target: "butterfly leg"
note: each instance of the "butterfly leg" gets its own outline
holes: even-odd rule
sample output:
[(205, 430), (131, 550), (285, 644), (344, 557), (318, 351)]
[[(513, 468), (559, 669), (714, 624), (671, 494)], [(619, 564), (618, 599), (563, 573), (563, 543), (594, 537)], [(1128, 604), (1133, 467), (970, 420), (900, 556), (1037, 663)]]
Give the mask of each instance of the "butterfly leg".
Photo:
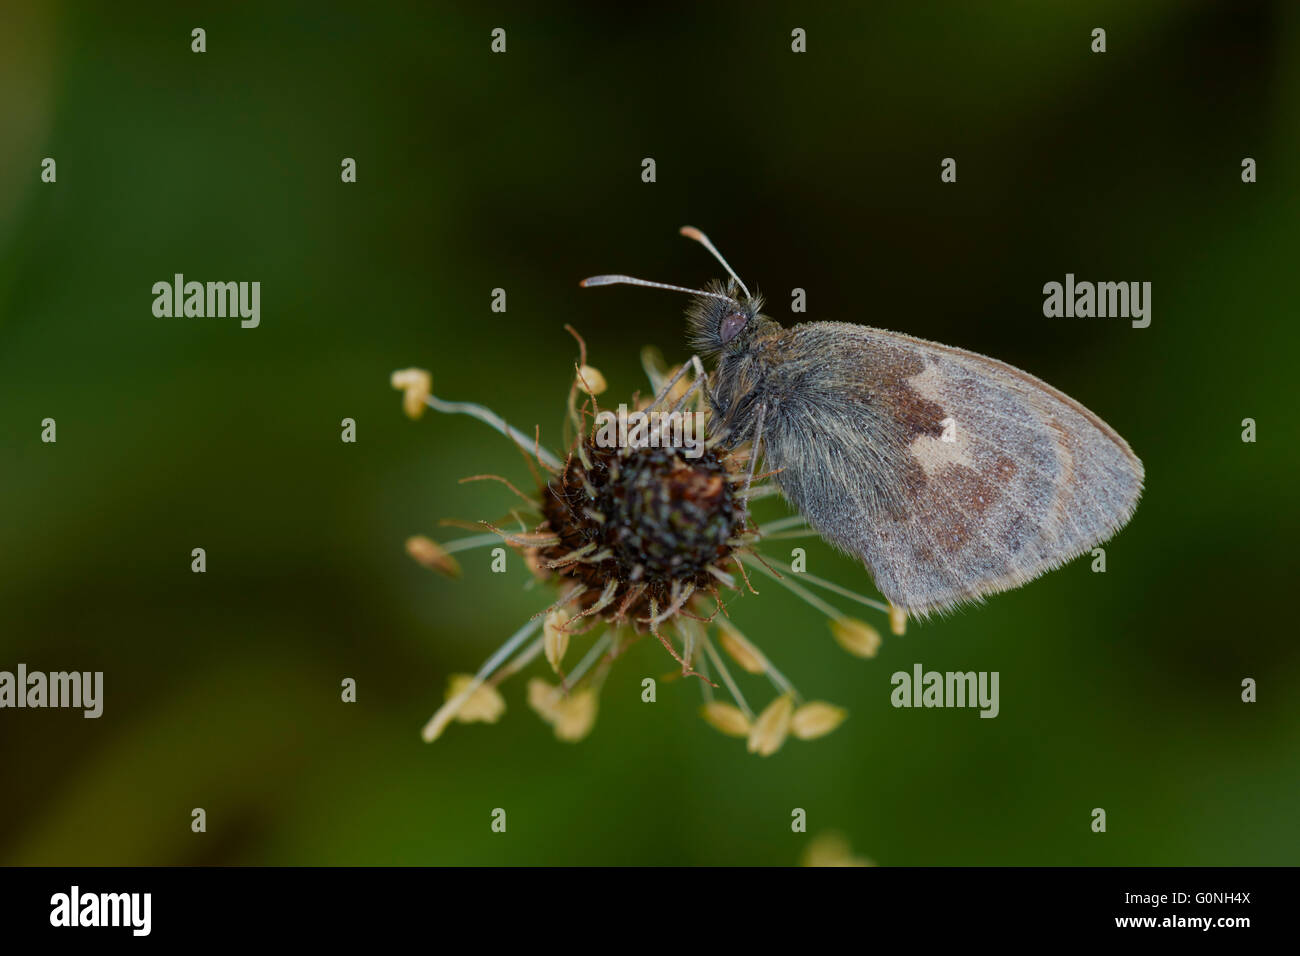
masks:
[(649, 408), (653, 408), (665, 402), (672, 390), (689, 369), (696, 370), (697, 381), (702, 377), (703, 367), (698, 357), (693, 355), (662, 387)]
[(744, 488), (743, 496), (746, 502), (746, 507), (748, 511), (748, 502), (751, 485), (755, 474), (766, 411), (766, 403), (758, 404), (754, 436), (751, 444), (749, 468)]
[(703, 389), (707, 395), (707, 378), (701, 362), (697, 356), (692, 356), (688, 362), (694, 369), (695, 377), (692, 383), (682, 395), (674, 404), (669, 414), (676, 414), (686, 403), (697, 390)]

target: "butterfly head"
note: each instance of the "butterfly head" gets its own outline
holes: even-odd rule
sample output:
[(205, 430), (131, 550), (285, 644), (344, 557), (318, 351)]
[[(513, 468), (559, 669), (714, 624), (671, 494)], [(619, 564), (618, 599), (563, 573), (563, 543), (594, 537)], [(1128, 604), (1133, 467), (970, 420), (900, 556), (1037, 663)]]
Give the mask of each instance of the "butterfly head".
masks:
[(687, 310), (690, 341), (693, 348), (703, 355), (710, 357), (743, 349), (764, 319), (761, 315), (762, 300), (759, 294), (750, 295), (734, 279), (724, 283), (715, 280), (709, 283)]
[(688, 293), (694, 296), (694, 302), (687, 312), (692, 346), (700, 353), (709, 357), (736, 353), (750, 347), (761, 325), (774, 325), (771, 320), (760, 315), (762, 300), (758, 294), (752, 294), (708, 238), (696, 227), (684, 226), (679, 230), (682, 235), (702, 244), (727, 271), (730, 277), (726, 282), (711, 281), (702, 290), (619, 275), (600, 275), (583, 280), (580, 284), (585, 287), (619, 284), (630, 284)]

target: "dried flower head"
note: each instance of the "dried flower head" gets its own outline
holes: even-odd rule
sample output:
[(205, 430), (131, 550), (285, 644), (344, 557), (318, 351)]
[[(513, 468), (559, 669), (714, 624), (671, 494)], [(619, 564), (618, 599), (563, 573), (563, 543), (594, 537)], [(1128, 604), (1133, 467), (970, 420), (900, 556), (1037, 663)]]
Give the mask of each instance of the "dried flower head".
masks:
[[(710, 436), (688, 451), (657, 418), (642, 441), (611, 442), (599, 426), (598, 396), (606, 390), (605, 378), (587, 362), (585, 343), (570, 329), (581, 349), (568, 396), (569, 452), (563, 460), (542, 446), (539, 430), (530, 438), (482, 406), (444, 401), (428, 392), (429, 374), (413, 368), (393, 375), (393, 385), (403, 389), (407, 415), (413, 395), (438, 412), (471, 414), (511, 439), (525, 454), (539, 486), (535, 495), (525, 494), (503, 477), (479, 475), (500, 481), (523, 502), (509, 513), (517, 531), (503, 521), (478, 523), (489, 531), (440, 545), (420, 535), (407, 540), (407, 551), (421, 564), (448, 575), (460, 573), (453, 553), (504, 542), (520, 552), (534, 577), (553, 587), (558, 597), (515, 632), (473, 676), (459, 676), (423, 732), (426, 740), (436, 739), (452, 720), (496, 720), (505, 707), (495, 686), (543, 655), (560, 682), (555, 685), (535, 676), (528, 683), (528, 703), (565, 742), (583, 739), (595, 725), (599, 692), (615, 659), (640, 638), (653, 635), (676, 661), (682, 675), (697, 677), (705, 699), (701, 716), (722, 733), (745, 738), (749, 751), (770, 756), (790, 737), (807, 740), (829, 733), (843, 721), (847, 712), (828, 703), (806, 702), (785, 675), (726, 615), (728, 600), (745, 592), (756, 594), (749, 572), (774, 580), (827, 616), (838, 639), (853, 653), (870, 657), (881, 640), (874, 628), (846, 616), (792, 578), (796, 577), (888, 614), (890, 607), (763, 555), (756, 548), (760, 541), (813, 535), (797, 515), (755, 525), (749, 505), (777, 489), (756, 471), (748, 447), (732, 448)], [(655, 392), (647, 402), (634, 397), (629, 405), (645, 412), (691, 413), (707, 424), (706, 377), (698, 360), (670, 370), (653, 350), (645, 350), (642, 360)], [(776, 696), (757, 714), (750, 708), (713, 637), (726, 655), (747, 673), (766, 677)], [(732, 701), (714, 699), (721, 687)]]

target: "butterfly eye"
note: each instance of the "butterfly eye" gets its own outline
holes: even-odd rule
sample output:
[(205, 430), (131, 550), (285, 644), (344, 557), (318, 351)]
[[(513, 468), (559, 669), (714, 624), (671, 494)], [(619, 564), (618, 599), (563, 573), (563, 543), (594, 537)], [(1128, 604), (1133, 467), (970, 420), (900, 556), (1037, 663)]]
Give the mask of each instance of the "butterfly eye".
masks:
[(730, 342), (741, 331), (748, 319), (747, 315), (741, 312), (732, 312), (724, 317), (720, 326), (719, 334), (722, 344)]

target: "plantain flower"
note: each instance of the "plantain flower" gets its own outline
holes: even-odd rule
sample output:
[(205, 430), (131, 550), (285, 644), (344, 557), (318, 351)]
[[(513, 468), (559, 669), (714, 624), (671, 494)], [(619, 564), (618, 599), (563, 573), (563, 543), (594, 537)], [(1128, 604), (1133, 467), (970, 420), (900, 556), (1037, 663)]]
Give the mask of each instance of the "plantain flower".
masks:
[[(767, 535), (793, 536), (807, 531), (801, 516), (756, 522), (749, 503), (777, 491), (767, 475), (754, 475), (748, 447), (731, 448), (714, 436), (702, 437), (691, 454), (667, 441), (611, 445), (595, 420), (611, 413), (595, 404), (608, 387), (603, 375), (587, 362), (585, 343), (573, 333), (581, 349), (567, 397), (568, 452), (561, 458), (543, 445), (540, 432), (523, 433), (483, 406), (444, 400), (432, 394), (430, 373), (416, 368), (393, 372), (391, 384), (403, 392), (404, 413), (417, 419), (425, 408), (476, 417), (510, 439), (524, 452), (538, 482), (531, 492), (498, 475), (477, 475), (465, 480), (496, 479), (516, 496), (505, 518), (477, 523), (475, 534), (442, 544), (420, 534), (406, 540), (407, 553), (422, 565), (450, 577), (463, 574), (455, 554), (503, 544), (519, 553), (531, 579), (547, 591), (549, 603), (510, 636), (474, 675), (454, 675), (445, 702), (424, 727), (423, 737), (432, 742), (454, 722), (496, 722), (506, 710), (498, 685), (542, 656), (559, 684), (534, 676), (526, 682), (527, 703), (562, 741), (575, 742), (591, 735), (599, 707), (599, 692), (612, 667), (643, 637), (652, 637), (676, 663), (681, 676), (696, 679), (705, 698), (700, 716), (720, 733), (745, 739), (749, 751), (766, 757), (777, 752), (789, 737), (806, 741), (832, 732), (845, 718), (845, 710), (820, 701), (807, 702), (766, 653), (728, 618), (734, 599), (758, 594), (753, 577), (771, 579), (829, 618), (836, 639), (856, 656), (873, 657), (881, 641), (877, 630), (842, 614), (795, 579), (800, 579), (886, 612), (887, 606), (807, 573), (798, 573), (758, 549)], [(650, 415), (671, 412), (698, 414), (707, 431), (709, 408), (704, 396), (705, 377), (698, 360), (669, 369), (656, 352), (645, 350), (642, 358), (653, 389), (649, 397), (632, 396), (627, 405)], [(756, 716), (727, 665), (729, 659), (745, 674), (769, 683), (777, 696)], [(674, 434), (669, 428), (650, 426), (655, 438)], [(726, 692), (731, 700), (715, 699), (715, 692)]]

